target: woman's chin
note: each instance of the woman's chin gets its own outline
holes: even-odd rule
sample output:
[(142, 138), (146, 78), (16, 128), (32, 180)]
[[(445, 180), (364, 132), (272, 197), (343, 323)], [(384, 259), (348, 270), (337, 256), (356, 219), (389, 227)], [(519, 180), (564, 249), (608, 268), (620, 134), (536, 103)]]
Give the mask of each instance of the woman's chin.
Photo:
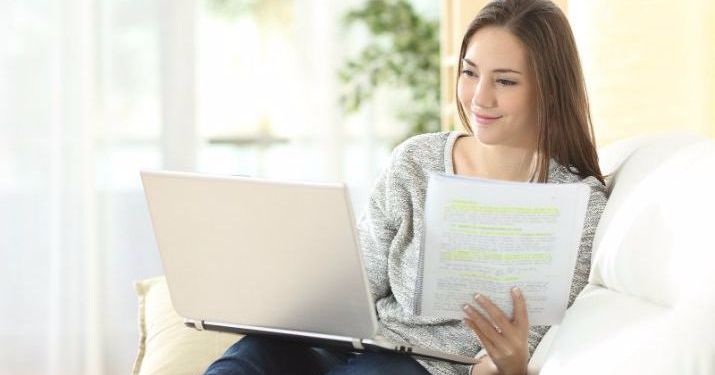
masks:
[(484, 129), (478, 125), (472, 127), (474, 136), (481, 143), (487, 145), (496, 145), (501, 143), (500, 137), (496, 134), (490, 129)]

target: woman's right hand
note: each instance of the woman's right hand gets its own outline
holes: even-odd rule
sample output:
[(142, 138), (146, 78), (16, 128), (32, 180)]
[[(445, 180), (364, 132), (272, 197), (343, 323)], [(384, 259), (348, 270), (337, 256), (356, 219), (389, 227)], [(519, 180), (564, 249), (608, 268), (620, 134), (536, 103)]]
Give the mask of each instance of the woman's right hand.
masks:
[(528, 362), (528, 346), (527, 339), (529, 326), (525, 299), (518, 288), (513, 288), (511, 292), (513, 303), (513, 313), (511, 319), (488, 298), (482, 295), (476, 295), (475, 300), (485, 311), (489, 315), (489, 319), (468, 303), (464, 308), (466, 315), (464, 322), (474, 331), (490, 358), (500, 375), (525, 375)]

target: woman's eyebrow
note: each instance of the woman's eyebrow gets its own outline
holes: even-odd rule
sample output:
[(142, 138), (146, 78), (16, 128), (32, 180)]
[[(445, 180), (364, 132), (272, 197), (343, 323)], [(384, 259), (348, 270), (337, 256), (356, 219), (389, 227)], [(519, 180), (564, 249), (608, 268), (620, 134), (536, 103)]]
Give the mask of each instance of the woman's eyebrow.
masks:
[(520, 72), (512, 69), (500, 68), (501, 69), (497, 69), (493, 70), (493, 72), (500, 73), (508, 73), (523, 74)]
[[(497, 68), (499, 69), (494, 69), (493, 72), (498, 73), (508, 73), (523, 74), (520, 72), (512, 69), (506, 68)], [(475, 63), (470, 60), (466, 58), (463, 58), (464, 63), (471, 66), (476, 68), (477, 66)]]

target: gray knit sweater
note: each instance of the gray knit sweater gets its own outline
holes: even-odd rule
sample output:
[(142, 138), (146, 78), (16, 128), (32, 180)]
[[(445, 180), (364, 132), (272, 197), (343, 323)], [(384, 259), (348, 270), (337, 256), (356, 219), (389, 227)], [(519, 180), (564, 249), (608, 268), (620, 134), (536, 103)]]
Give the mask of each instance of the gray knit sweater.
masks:
[[(429, 171), (453, 174), (452, 148), (460, 132), (440, 132), (420, 135), (410, 138), (395, 148), (388, 165), (379, 176), (371, 193), (366, 209), (359, 221), (358, 227), (371, 293), (376, 305), (382, 335), (390, 339), (424, 347), (459, 354), (473, 356), (481, 349), (474, 334), (460, 320), (429, 318), (414, 315), (417, 265), (424, 233), (423, 211)], [(583, 182), (592, 188), (573, 281), (570, 292), (569, 307), (587, 282), (591, 263), (591, 245), (596, 228), (607, 199), (605, 187), (593, 176), (583, 179), (551, 160), (548, 181), (552, 183)], [(418, 360), (432, 374), (466, 374), (469, 367), (438, 361)], [(531, 326), (529, 332), (528, 342), (531, 355), (549, 326)]]

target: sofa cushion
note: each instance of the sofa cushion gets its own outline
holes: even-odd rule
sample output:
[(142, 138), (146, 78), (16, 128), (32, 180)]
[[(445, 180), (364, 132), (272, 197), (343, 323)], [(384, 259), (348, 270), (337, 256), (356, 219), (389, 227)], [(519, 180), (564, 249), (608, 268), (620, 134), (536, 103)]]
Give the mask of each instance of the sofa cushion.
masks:
[(582, 375), (597, 374), (629, 375), (634, 374), (682, 374), (705, 375), (715, 373), (714, 344), (712, 334), (715, 329), (712, 318), (713, 310), (682, 305), (674, 308), (661, 306), (598, 286), (588, 285), (570, 308), (556, 333), (541, 369), (540, 375), (578, 374)]
[(232, 344), (242, 336), (232, 334), (207, 331), (198, 331), (184, 326), (183, 320), (175, 311), (171, 303), (167, 286), (164, 277), (157, 277), (135, 282), (135, 289), (137, 293), (139, 305), (138, 314), (140, 339), (139, 348), (132, 371), (132, 375), (149, 374), (155, 375), (170, 374), (200, 374)]

